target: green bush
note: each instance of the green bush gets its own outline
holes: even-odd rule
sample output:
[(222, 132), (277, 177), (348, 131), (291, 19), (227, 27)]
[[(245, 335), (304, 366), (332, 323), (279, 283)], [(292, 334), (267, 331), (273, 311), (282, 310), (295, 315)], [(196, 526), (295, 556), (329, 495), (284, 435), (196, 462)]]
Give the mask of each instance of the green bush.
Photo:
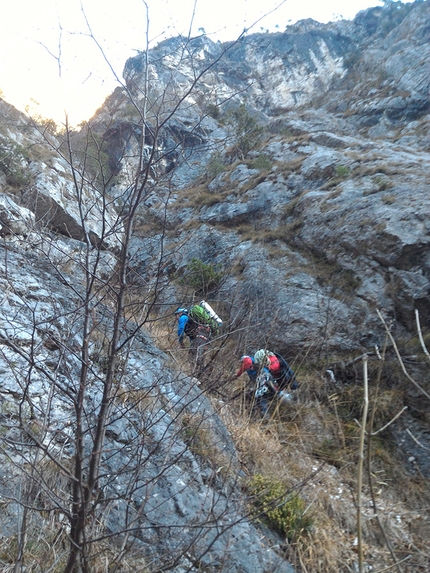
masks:
[(302, 534), (310, 529), (313, 524), (312, 517), (307, 514), (304, 500), (297, 494), (293, 494), (286, 492), (284, 484), (280, 481), (259, 474), (255, 474), (250, 480), (248, 484), (248, 492), (252, 497), (256, 515), (263, 515), (266, 521), (268, 526), (286, 535), (289, 540), (296, 539)]
[(209, 104), (205, 110), (208, 116), (209, 116), (216, 120), (219, 120), (221, 116), (220, 108), (218, 105), (214, 104)]
[(205, 263), (197, 258), (192, 258), (186, 267), (180, 282), (190, 287), (198, 293), (204, 294), (205, 296), (210, 292), (216, 290), (220, 283), (224, 275), (220, 266), (209, 263)]
[(27, 186), (31, 181), (31, 175), (28, 170), (26, 164), (29, 159), (27, 152), (21, 145), (15, 143), (12, 139), (0, 135), (0, 171), (2, 171), (6, 177), (6, 182), (13, 187), (19, 188)]
[(265, 155), (261, 154), (255, 159), (251, 162), (251, 166), (253, 169), (264, 170), (270, 170), (272, 166), (272, 164), (269, 158)]
[(210, 158), (206, 166), (206, 173), (209, 178), (213, 179), (226, 170), (226, 168), (221, 159), (221, 155), (218, 153), (214, 153)]
[(349, 167), (343, 165), (339, 165), (338, 167), (337, 165), (335, 172), (335, 176), (339, 178), (346, 178), (349, 176), (350, 172), (350, 171)]
[(255, 148), (260, 140), (263, 129), (258, 123), (256, 119), (249, 113), (245, 105), (242, 104), (229, 112), (227, 119), (230, 124), (233, 127), (236, 138), (235, 148), (240, 157), (245, 158), (251, 149)]

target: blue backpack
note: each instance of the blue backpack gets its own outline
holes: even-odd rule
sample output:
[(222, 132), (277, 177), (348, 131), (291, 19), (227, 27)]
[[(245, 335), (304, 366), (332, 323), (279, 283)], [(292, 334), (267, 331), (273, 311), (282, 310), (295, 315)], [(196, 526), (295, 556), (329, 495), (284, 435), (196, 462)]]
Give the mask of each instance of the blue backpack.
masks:
[(274, 353), (276, 357), (277, 357), (279, 361), (281, 366), (282, 372), (281, 376), (278, 377), (277, 381), (279, 389), (289, 386), (292, 390), (297, 389), (298, 385), (296, 378), (296, 374), (289, 365), (287, 361), (280, 355), (278, 353)]

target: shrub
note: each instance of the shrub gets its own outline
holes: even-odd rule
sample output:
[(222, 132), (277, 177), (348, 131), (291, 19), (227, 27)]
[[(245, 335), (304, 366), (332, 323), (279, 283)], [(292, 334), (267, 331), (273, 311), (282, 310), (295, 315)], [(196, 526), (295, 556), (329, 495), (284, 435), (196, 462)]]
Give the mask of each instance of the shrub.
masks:
[(378, 175), (373, 178), (373, 183), (377, 186), (379, 191), (387, 190), (388, 189), (393, 187), (393, 185), (391, 181), (382, 175)]
[(226, 168), (221, 159), (221, 155), (218, 153), (214, 153), (210, 158), (206, 166), (206, 173), (208, 177), (212, 179), (224, 172)]
[(219, 285), (223, 277), (223, 273), (220, 266), (209, 263), (205, 263), (197, 258), (193, 258), (186, 266), (183, 276), (180, 282), (185, 285), (189, 286), (197, 292), (205, 295), (209, 292), (215, 290)]
[(290, 128), (286, 127), (284, 127), (280, 129), (280, 135), (282, 135), (285, 137), (289, 138), (293, 138), (294, 136), (294, 135)]
[(339, 178), (347, 178), (349, 175), (350, 171), (349, 167), (348, 167), (344, 165), (338, 165), (336, 168), (335, 172), (335, 176)]
[(220, 109), (218, 105), (214, 104), (209, 104), (206, 109), (206, 114), (216, 120), (219, 120), (221, 115)]
[(0, 170), (5, 174), (7, 183), (13, 187), (19, 188), (24, 187), (29, 184), (31, 180), (31, 176), (27, 169), (26, 163), (29, 159), (28, 155), (25, 149), (9, 138), (0, 135)]
[(265, 155), (259, 155), (258, 157), (251, 162), (251, 166), (253, 169), (264, 170), (270, 170), (272, 166), (272, 164), (269, 158)]
[(266, 521), (268, 526), (286, 535), (289, 540), (296, 539), (305, 532), (310, 530), (313, 523), (312, 517), (306, 513), (305, 503), (303, 499), (297, 494), (288, 493), (285, 489), (285, 485), (280, 481), (269, 478), (260, 474), (256, 474), (250, 480), (248, 484), (248, 493), (252, 496), (255, 509), (257, 515), (263, 515)]
[(240, 106), (230, 111), (228, 116), (228, 120), (234, 130), (236, 138), (236, 142), (235, 146), (236, 150), (241, 157), (245, 158), (251, 149), (255, 148), (260, 139), (262, 132), (262, 128), (254, 117), (249, 113), (244, 104), (241, 104)]

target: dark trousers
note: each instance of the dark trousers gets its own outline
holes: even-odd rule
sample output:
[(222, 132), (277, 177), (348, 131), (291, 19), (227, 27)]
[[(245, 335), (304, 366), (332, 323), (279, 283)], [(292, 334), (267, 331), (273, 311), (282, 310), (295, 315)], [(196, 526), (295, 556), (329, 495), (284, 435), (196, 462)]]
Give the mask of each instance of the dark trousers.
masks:
[(198, 325), (190, 337), (190, 346), (189, 353), (196, 365), (200, 367), (203, 366), (204, 356), (203, 356), (209, 342), (210, 338), (210, 327)]

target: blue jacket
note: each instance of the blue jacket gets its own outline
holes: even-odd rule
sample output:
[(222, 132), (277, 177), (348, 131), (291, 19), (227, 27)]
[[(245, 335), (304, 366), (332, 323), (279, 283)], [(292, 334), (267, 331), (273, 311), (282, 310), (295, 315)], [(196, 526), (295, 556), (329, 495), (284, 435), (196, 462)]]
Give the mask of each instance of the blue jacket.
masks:
[(185, 327), (188, 322), (188, 316), (185, 314), (183, 314), (179, 317), (178, 322), (178, 326), (177, 331), (179, 342), (182, 342), (184, 337), (185, 331)]

